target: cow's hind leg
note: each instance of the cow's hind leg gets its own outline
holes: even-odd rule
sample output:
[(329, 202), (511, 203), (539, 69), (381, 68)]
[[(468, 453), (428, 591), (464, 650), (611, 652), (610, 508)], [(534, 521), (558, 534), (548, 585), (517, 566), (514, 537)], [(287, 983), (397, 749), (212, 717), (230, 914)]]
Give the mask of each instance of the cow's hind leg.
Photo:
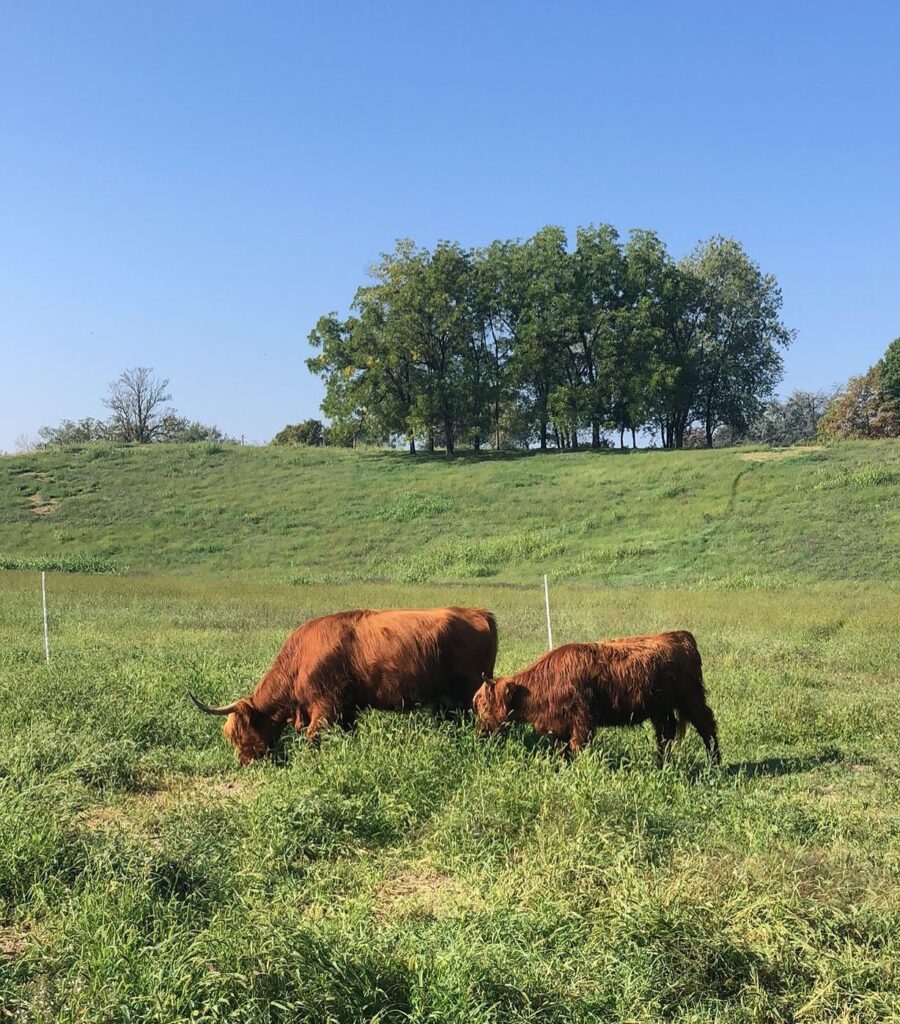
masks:
[(717, 765), (721, 764), (721, 757), (718, 739), (716, 721), (713, 713), (702, 696), (701, 696), (682, 709), (682, 713), (694, 727), (703, 741), (712, 764)]
[(653, 716), (652, 721), (655, 730), (657, 747), (657, 754), (656, 758), (657, 766), (661, 768), (670, 758), (672, 746), (677, 735), (678, 725), (674, 712), (670, 711)]

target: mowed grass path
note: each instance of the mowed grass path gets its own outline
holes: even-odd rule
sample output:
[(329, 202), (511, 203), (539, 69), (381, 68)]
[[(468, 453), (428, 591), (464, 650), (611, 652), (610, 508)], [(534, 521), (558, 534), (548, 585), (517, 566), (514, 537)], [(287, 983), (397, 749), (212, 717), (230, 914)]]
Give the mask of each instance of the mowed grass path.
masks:
[[(663, 772), (654, 769), (648, 730), (606, 730), (572, 763), (523, 728), (482, 742), (467, 722), (367, 712), (353, 733), (331, 732), (315, 751), (290, 735), (272, 761), (240, 772), (215, 723), (187, 706), (188, 686), (212, 701), (247, 692), (293, 626), (313, 614), (353, 606), (425, 606), (455, 601), (494, 608), (501, 630), (500, 671), (519, 667), (544, 649), (541, 591), (476, 580), (439, 585), (286, 586), (216, 578), (50, 576), (53, 666), (43, 665), (38, 575), (8, 572), (0, 581), (0, 1020), (121, 1022), (588, 1022), (900, 1021), (900, 590), (893, 582), (804, 584), (790, 589), (653, 588), (555, 584), (552, 593), (557, 642), (685, 626), (695, 632), (704, 657), (711, 705), (719, 718), (725, 765), (707, 772), (700, 742), (692, 733)], [(874, 577), (895, 557), (881, 533), (860, 563)], [(131, 562), (145, 547), (136, 523), (119, 541)], [(480, 519), (487, 531), (524, 510), (493, 507)], [(744, 547), (749, 572), (782, 571)], [(773, 486), (781, 467), (762, 467), (751, 479)], [(477, 488), (447, 494), (454, 503), (484, 500)], [(48, 542), (26, 533), (31, 552), (47, 551)], [(647, 522), (662, 522), (652, 504), (645, 504)], [(825, 545), (834, 572), (838, 547)]]

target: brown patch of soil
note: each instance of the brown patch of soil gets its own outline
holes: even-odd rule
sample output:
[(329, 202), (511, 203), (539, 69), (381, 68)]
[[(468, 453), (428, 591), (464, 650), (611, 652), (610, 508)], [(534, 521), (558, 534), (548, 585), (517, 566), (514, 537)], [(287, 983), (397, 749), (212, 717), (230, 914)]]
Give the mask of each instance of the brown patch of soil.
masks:
[(55, 498), (51, 498), (46, 501), (44, 501), (40, 493), (36, 492), (28, 497), (28, 501), (31, 512), (37, 516), (43, 518), (53, 514), (58, 510), (59, 504), (59, 500)]

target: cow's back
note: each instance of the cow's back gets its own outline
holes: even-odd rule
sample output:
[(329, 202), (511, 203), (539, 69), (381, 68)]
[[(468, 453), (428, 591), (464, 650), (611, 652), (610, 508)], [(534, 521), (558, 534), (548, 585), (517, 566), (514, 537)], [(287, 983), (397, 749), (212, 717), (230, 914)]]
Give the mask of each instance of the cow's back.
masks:
[(323, 617), (304, 624), (291, 638), (293, 672), (300, 702), (306, 703), (321, 691), (343, 690), (345, 703), (357, 706), (399, 710), (420, 704), (451, 707), (467, 706), (481, 681), (482, 672), (492, 674), (498, 640), (493, 617), (485, 610), (450, 607), (420, 610), (352, 611)]

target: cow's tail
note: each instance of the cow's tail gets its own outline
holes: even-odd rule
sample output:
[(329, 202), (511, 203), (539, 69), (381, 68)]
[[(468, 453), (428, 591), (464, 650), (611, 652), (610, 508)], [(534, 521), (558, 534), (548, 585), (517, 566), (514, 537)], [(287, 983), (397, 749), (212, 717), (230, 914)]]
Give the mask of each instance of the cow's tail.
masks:
[(674, 740), (676, 742), (680, 742), (684, 737), (688, 723), (683, 711), (677, 708), (674, 713), (676, 720), (676, 730)]

